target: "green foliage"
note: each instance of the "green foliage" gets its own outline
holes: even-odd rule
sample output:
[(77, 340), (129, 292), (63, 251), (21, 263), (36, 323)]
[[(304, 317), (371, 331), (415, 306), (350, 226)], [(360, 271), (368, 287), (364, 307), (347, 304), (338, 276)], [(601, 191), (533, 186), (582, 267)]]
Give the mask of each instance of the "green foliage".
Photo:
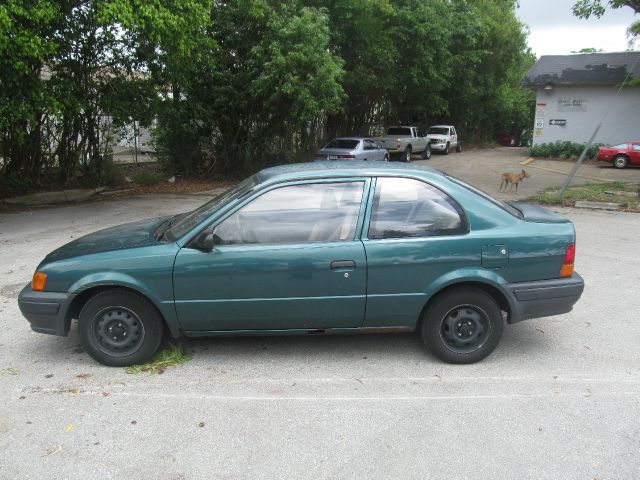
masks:
[[(120, 183), (120, 175), (104, 162), (123, 125), (153, 126), (153, 137), (160, 162), (168, 172), (186, 175), (254, 171), (269, 164), (306, 160), (320, 144), (333, 135), (371, 135), (383, 125), (402, 123), (425, 127), (438, 122), (454, 123), (467, 141), (485, 141), (504, 131), (518, 133), (532, 123), (534, 93), (520, 85), (523, 74), (535, 59), (526, 46), (526, 31), (515, 15), (516, 0), (343, 0), (335, 3), (324, 0), (240, 0), (232, 3), (209, 0), (114, 0), (110, 1), (6, 0), (0, 7), (0, 177), (12, 189), (41, 187), (51, 177), (62, 183)], [(29, 178), (23, 185), (17, 178)]]
[[(586, 145), (586, 144), (567, 141), (557, 141), (552, 143), (544, 143), (533, 146), (530, 151), (530, 156), (535, 157), (561, 158), (568, 159), (576, 159), (580, 156)], [(588, 160), (592, 160), (596, 158), (599, 147), (604, 144), (592, 144), (587, 151), (585, 158)]]
[(191, 355), (187, 353), (184, 347), (181, 343), (176, 344), (170, 344), (156, 355), (153, 360), (144, 364), (130, 366), (125, 368), (125, 372), (129, 374), (137, 374), (147, 372), (150, 374), (163, 374), (167, 368), (173, 366), (181, 365), (192, 359)]
[(614, 182), (609, 182), (605, 183), (589, 183), (582, 185), (571, 186), (565, 192), (563, 198), (559, 198), (557, 189), (550, 188), (543, 191), (538, 194), (538, 201), (543, 204), (570, 206), (574, 206), (576, 201), (590, 201), (614, 203), (618, 203), (626, 210), (638, 211), (640, 207), (638, 200), (638, 193), (640, 185), (632, 183)]
[(162, 180), (162, 176), (159, 173), (148, 170), (142, 170), (135, 174), (134, 178), (134, 182), (139, 185), (145, 186), (149, 186), (158, 184)]
[[(576, 17), (587, 19), (593, 16), (600, 19), (605, 13), (607, 7), (613, 9), (618, 9), (626, 6), (632, 9), (636, 14), (640, 12), (640, 0), (608, 0), (606, 3), (601, 0), (577, 0), (572, 8), (573, 13)], [(640, 35), (640, 21), (635, 21), (630, 26), (628, 30), (630, 34), (635, 36)]]

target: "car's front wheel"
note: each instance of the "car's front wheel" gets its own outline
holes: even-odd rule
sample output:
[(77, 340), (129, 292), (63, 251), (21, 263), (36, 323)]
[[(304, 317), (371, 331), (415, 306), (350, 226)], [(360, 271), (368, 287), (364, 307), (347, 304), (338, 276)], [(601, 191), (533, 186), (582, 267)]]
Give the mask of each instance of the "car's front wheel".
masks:
[(447, 142), (445, 148), (443, 152), (446, 155), (448, 155), (450, 150), (450, 144), (451, 143)]
[(491, 296), (479, 289), (473, 288), (461, 288), (446, 292), (434, 298), (423, 314), (421, 332), (423, 341), (429, 350), (440, 359), (448, 363), (463, 364), (474, 363), (488, 356), (496, 347), (502, 335), (503, 329), (503, 322), (502, 313), (499, 306)]
[(628, 164), (628, 159), (629, 158), (624, 155), (616, 155), (613, 159), (613, 165), (617, 168), (621, 169), (625, 168)]
[(99, 293), (89, 299), (82, 309), (79, 316), (79, 335), (85, 351), (93, 358), (104, 365), (120, 367), (144, 363), (150, 360), (159, 348), (163, 334), (163, 320), (153, 305), (145, 298), (133, 292), (122, 289), (114, 289)]

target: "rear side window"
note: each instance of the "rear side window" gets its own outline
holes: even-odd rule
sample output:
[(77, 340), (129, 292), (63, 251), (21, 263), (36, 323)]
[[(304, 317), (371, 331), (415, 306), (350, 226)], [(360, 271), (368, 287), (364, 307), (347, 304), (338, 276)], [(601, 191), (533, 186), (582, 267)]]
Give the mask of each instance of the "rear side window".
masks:
[(411, 132), (412, 133), (410, 128), (400, 127), (390, 127), (387, 131), (387, 135), (396, 135), (411, 136)]
[(400, 178), (378, 178), (375, 192), (368, 237), (370, 239), (406, 238), (461, 234), (466, 233), (467, 229), (463, 213), (455, 201), (438, 189), (428, 184), (414, 179)]
[(357, 149), (360, 143), (360, 140), (346, 139), (335, 139), (328, 144), (323, 148), (332, 149), (347, 149), (351, 150), (353, 149)]

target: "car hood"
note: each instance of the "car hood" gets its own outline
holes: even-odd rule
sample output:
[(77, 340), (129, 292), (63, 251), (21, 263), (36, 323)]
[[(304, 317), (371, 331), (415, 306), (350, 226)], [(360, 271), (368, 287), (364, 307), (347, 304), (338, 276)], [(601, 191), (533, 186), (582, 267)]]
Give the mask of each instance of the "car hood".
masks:
[(447, 135), (435, 134), (429, 134), (428, 133), (427, 138), (432, 139), (445, 140), (449, 137)]
[(86, 235), (66, 244), (47, 255), (42, 263), (46, 263), (66, 259), (73, 257), (137, 247), (149, 246), (160, 243), (155, 237), (155, 230), (170, 217), (161, 217), (159, 218), (149, 219), (121, 225), (105, 229)]

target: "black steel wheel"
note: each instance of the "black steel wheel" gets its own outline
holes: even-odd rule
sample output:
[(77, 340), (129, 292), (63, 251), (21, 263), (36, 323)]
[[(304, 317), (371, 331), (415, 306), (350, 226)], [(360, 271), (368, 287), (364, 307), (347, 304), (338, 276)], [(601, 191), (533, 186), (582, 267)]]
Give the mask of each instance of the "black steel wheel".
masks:
[(426, 310), (422, 319), (422, 337), (425, 344), (433, 354), (445, 362), (462, 364), (476, 362), (484, 358), (494, 350), (502, 336), (503, 324), (502, 314), (500, 308), (492, 297), (480, 289), (472, 288), (463, 288), (455, 290), (451, 290), (435, 297)]
[(613, 159), (613, 165), (617, 168), (621, 169), (625, 168), (628, 164), (629, 160), (627, 156), (623, 155), (616, 155)]
[(93, 358), (99, 362), (108, 366), (126, 366), (143, 363), (150, 360), (156, 352), (162, 339), (163, 329), (163, 321), (156, 309), (147, 299), (133, 292), (122, 289), (115, 289), (102, 292), (89, 299), (82, 309), (79, 316), (79, 332), (81, 341), (85, 350)]

